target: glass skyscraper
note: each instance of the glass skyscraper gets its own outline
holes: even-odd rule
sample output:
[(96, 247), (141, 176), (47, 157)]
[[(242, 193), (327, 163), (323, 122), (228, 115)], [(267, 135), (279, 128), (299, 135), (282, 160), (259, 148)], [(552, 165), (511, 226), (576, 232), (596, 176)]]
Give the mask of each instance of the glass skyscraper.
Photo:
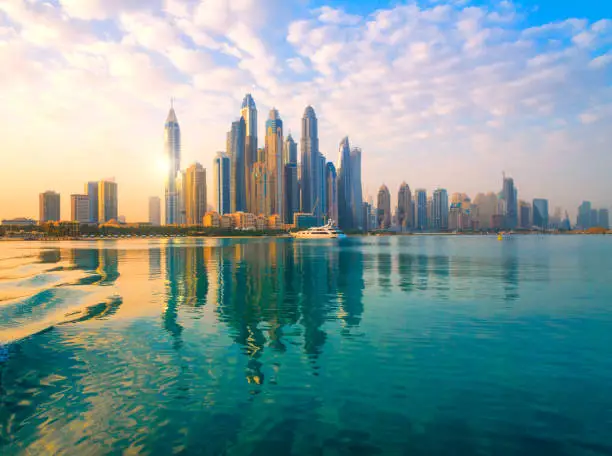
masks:
[(325, 169), (326, 195), (326, 207), (327, 209), (326, 214), (327, 218), (333, 220), (337, 225), (338, 221), (338, 195), (337, 174), (335, 166), (332, 162), (328, 162)]
[(215, 201), (215, 206), (219, 214), (227, 214), (231, 212), (230, 195), (230, 188), (231, 166), (229, 157), (225, 154), (221, 152), (218, 152), (213, 162), (214, 183)]
[(180, 169), (181, 151), (181, 140), (180, 129), (176, 115), (172, 104), (164, 126), (164, 147), (167, 164), (165, 187), (165, 224), (170, 225), (179, 223), (178, 197), (176, 185), (176, 177)]
[(229, 133), (228, 148), (227, 152), (231, 163), (230, 188), (230, 212), (243, 212), (247, 210), (246, 180), (246, 176), (250, 176), (250, 171), (246, 170), (245, 155), (245, 138), (246, 126), (243, 116), (240, 119), (232, 123), (230, 132)]
[(89, 181), (85, 187), (85, 191), (89, 198), (89, 222), (96, 223), (98, 222), (98, 188), (99, 184), (98, 181)]
[(427, 217), (427, 206), (428, 202), (426, 190), (422, 189), (415, 189), (415, 228), (422, 230), (426, 230), (429, 224)]
[(52, 191), (47, 191), (40, 194), (39, 197), (39, 222), (60, 221), (60, 194), (56, 192)]
[(351, 189), (352, 193), (351, 200), (352, 220), (353, 226), (356, 229), (363, 229), (362, 218), (362, 194), (361, 171), (361, 164), (362, 152), (361, 148), (353, 147), (350, 154), (351, 180)]
[(532, 217), (533, 221), (533, 225), (539, 228), (544, 229), (548, 228), (549, 222), (549, 211), (548, 200), (544, 199), (533, 199), (532, 208), (533, 213)]
[(320, 166), (318, 136), (318, 122), (314, 110), (311, 106), (306, 106), (302, 120), (301, 153), (301, 207), (302, 211), (307, 213), (312, 211), (315, 215), (320, 217), (321, 213), (320, 188), (320, 174), (317, 169)]
[(338, 190), (338, 226), (345, 230), (354, 228), (353, 219), (353, 188), (351, 176), (352, 171), (351, 162), (351, 155), (349, 141), (348, 137), (344, 137), (340, 143), (339, 148)]
[(432, 226), (434, 229), (443, 230), (448, 229), (448, 220), (449, 208), (448, 195), (446, 189), (436, 189), (433, 194), (432, 203)]
[(270, 201), (268, 205), (270, 212), (268, 215), (277, 214), (281, 216), (281, 220), (284, 220), (283, 193), (283, 125), (277, 110), (273, 108), (270, 112), (269, 117), (266, 123), (265, 150), (265, 159), (268, 172), (269, 188), (268, 197)]
[[(184, 174), (184, 181), (183, 185), (185, 218), (184, 222), (188, 225), (201, 225), (207, 208), (207, 196), (206, 171), (202, 165), (196, 162), (187, 168)], [(228, 185), (229, 183), (229, 165), (228, 167)]]
[(412, 218), (412, 200), (410, 188), (406, 182), (403, 182), (400, 187), (398, 194), (398, 205), (397, 210), (398, 224), (401, 230), (405, 230), (411, 228), (413, 223)]
[(387, 186), (383, 184), (380, 188), (377, 197), (377, 212), (378, 216), (377, 220), (379, 229), (386, 229), (390, 228), (391, 224), (391, 198), (389, 190)]
[(243, 100), (241, 108), (241, 116), (244, 122), (245, 131), (244, 138), (245, 188), (247, 212), (256, 213), (257, 204), (255, 199), (256, 197), (253, 187), (254, 181), (254, 165), (257, 161), (257, 111), (256, 106), (251, 94), (247, 93)]
[(111, 180), (103, 180), (99, 182), (98, 191), (98, 219), (99, 223), (104, 223), (118, 219), (118, 190), (117, 183)]

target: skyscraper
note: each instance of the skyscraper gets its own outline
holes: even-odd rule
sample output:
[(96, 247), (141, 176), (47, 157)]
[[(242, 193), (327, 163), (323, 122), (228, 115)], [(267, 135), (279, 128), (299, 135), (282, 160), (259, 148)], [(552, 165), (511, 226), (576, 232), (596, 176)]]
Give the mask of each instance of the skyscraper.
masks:
[(270, 205), (269, 207), (270, 199), (268, 195), (270, 188), (269, 183), (268, 168), (264, 162), (259, 161), (254, 163), (253, 168), (252, 179), (253, 183), (252, 187), (254, 195), (253, 196), (253, 205), (250, 212), (256, 215), (270, 215)]
[(336, 223), (338, 223), (338, 192), (337, 173), (335, 167), (332, 162), (328, 162), (325, 167), (326, 173), (325, 172), (326, 192), (326, 217), (332, 220)]
[(428, 228), (427, 211), (427, 202), (428, 202), (426, 190), (422, 189), (415, 189), (415, 228), (421, 230), (425, 230)]
[(149, 199), (149, 223), (153, 226), (161, 226), (161, 199), (157, 196), (150, 196)]
[(362, 229), (362, 195), (361, 166), (362, 156), (362, 152), (361, 148), (353, 147), (350, 154), (351, 180), (351, 189), (352, 195), (351, 200), (352, 218), (352, 222), (355, 229)]
[(383, 184), (380, 188), (378, 194), (377, 198), (378, 220), (378, 228), (383, 229), (388, 229), (391, 225), (391, 200), (390, 193), (386, 185)]
[(319, 155), (318, 134), (318, 122), (314, 110), (311, 106), (307, 106), (304, 112), (302, 119), (301, 154), (301, 206), (302, 212), (309, 212), (313, 211), (316, 216), (320, 217), (321, 213), (321, 205), (319, 192), (320, 184), (320, 173), (316, 171), (320, 163)]
[[(206, 175), (206, 171), (201, 164), (196, 162), (186, 169), (184, 177), (184, 183), (185, 223), (188, 225), (201, 225), (207, 208), (207, 198)], [(227, 179), (229, 185), (229, 163), (227, 168)], [(228, 199), (227, 203), (229, 204), (229, 186), (228, 189)]]
[(534, 205), (532, 210), (532, 205), (524, 201), (520, 200), (518, 204), (519, 204), (519, 226), (524, 229), (530, 229), (534, 225), (535, 215), (535, 199), (534, 201)]
[(319, 162), (317, 166), (317, 172), (319, 176), (317, 180), (319, 185), (318, 196), (320, 203), (321, 218), (327, 216), (327, 197), (326, 174), (326, 159), (323, 154), (319, 153)]
[(298, 170), (297, 163), (287, 163), (285, 166), (285, 174), (284, 176), (285, 180), (284, 187), (285, 209), (285, 223), (289, 224), (293, 223), (293, 214), (299, 212), (299, 198), (298, 175)]
[(449, 206), (447, 190), (438, 188), (434, 191), (432, 201), (432, 228), (440, 230), (444, 230), (448, 229), (448, 222)]
[(181, 140), (180, 129), (176, 115), (172, 104), (166, 120), (164, 128), (164, 149), (168, 167), (166, 176), (165, 187), (165, 225), (178, 224), (178, 198), (176, 186), (176, 177), (180, 169), (181, 151)]
[(265, 215), (279, 214), (284, 221), (283, 192), (283, 124), (280, 118), (277, 110), (273, 108), (270, 112), (269, 117), (266, 123), (265, 150), (265, 159), (268, 171), (269, 186), (270, 186), (268, 197), (270, 201), (268, 205), (271, 213)]
[(598, 212), (596, 209), (591, 209), (590, 220), (590, 227), (599, 227)]
[(99, 182), (98, 189), (98, 219), (99, 223), (104, 223), (118, 219), (118, 185), (112, 180), (103, 180)]
[(185, 171), (178, 170), (176, 174), (175, 183), (176, 204), (175, 221), (175, 225), (184, 225), (187, 223), (186, 214), (186, 194), (185, 179), (186, 181)]
[(579, 228), (583, 229), (587, 229), (591, 227), (591, 202), (587, 201), (583, 201), (581, 205), (579, 206), (578, 211), (577, 224)]
[(231, 169), (230, 158), (225, 154), (221, 152), (218, 152), (213, 162), (215, 206), (219, 214), (228, 214), (231, 212), (230, 196), (230, 189)]
[(85, 192), (87, 193), (89, 200), (89, 212), (90, 210), (89, 218), (89, 222), (94, 223), (98, 223), (98, 191), (99, 181), (89, 181), (85, 186)]
[(89, 222), (90, 216), (90, 203), (88, 195), (78, 194), (71, 194), (71, 221), (76, 221), (80, 223), (85, 223)]
[(518, 223), (518, 209), (517, 192), (512, 178), (508, 178), (504, 176), (503, 181), (502, 197), (505, 204), (505, 227), (509, 229), (516, 228)]
[(283, 156), (284, 164), (291, 163), (297, 164), (297, 145), (290, 133), (289, 133), (284, 143)]
[(232, 123), (231, 130), (229, 133), (229, 146), (227, 152), (231, 162), (230, 191), (230, 212), (244, 212), (247, 208), (246, 180), (251, 174), (246, 174), (245, 151), (245, 136), (246, 126), (243, 116), (240, 119)]
[(406, 182), (403, 182), (400, 187), (398, 194), (398, 206), (397, 210), (398, 218), (398, 224), (401, 230), (406, 230), (412, 228), (413, 221), (412, 220), (412, 200), (410, 188)]
[(244, 121), (245, 127), (244, 155), (245, 171), (245, 189), (247, 212), (255, 213), (256, 202), (255, 199), (255, 193), (252, 188), (253, 186), (253, 171), (254, 164), (257, 160), (257, 152), (258, 148), (257, 139), (257, 111), (256, 106), (251, 94), (247, 93), (243, 100), (241, 108), (241, 116)]
[(609, 213), (608, 209), (603, 208), (598, 210), (598, 223), (599, 227), (606, 229), (610, 229), (609, 220)]
[(47, 191), (40, 194), (39, 197), (39, 222), (60, 221), (60, 194), (56, 192), (52, 191)]
[(341, 140), (339, 147), (338, 191), (338, 226), (342, 229), (346, 230), (354, 228), (353, 219), (353, 203), (352, 198), (354, 197), (351, 171), (352, 173), (350, 148), (348, 136)]
[(549, 222), (549, 211), (548, 200), (544, 199), (537, 199), (533, 199), (532, 207), (533, 213), (533, 225), (539, 228), (544, 229), (548, 228)]

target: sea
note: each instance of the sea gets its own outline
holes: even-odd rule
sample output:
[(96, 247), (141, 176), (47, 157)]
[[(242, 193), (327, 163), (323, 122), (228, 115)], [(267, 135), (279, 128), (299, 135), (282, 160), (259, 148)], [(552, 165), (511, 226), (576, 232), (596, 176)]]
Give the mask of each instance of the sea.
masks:
[(206, 239), (202, 238), (0, 242), (0, 455), (496, 455), (612, 455), (612, 236), (541, 235), (513, 236), (424, 236), (353, 237), (343, 240), (298, 240), (275, 238)]

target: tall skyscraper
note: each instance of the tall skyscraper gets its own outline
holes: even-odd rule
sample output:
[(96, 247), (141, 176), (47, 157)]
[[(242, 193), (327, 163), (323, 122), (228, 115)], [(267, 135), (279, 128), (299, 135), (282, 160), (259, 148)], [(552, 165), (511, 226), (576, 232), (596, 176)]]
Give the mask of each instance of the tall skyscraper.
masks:
[(583, 229), (587, 229), (591, 227), (591, 202), (587, 201), (583, 201), (581, 205), (579, 206), (578, 211), (577, 224), (578, 228)]
[(504, 176), (503, 181), (502, 197), (505, 204), (505, 227), (509, 229), (516, 228), (518, 223), (518, 209), (517, 192), (512, 178), (508, 178)]
[(186, 181), (185, 171), (180, 170), (176, 172), (175, 185), (176, 202), (175, 223), (177, 225), (184, 225), (187, 223), (186, 214), (186, 194), (185, 179)]
[(596, 209), (591, 209), (590, 222), (590, 227), (599, 227), (598, 212)]
[[(519, 226), (524, 229), (530, 229), (534, 225), (535, 215), (535, 209), (532, 210), (532, 205), (524, 201), (520, 200), (518, 204), (519, 206)], [(534, 202), (535, 205), (535, 199)]]
[(599, 227), (606, 229), (610, 229), (609, 220), (609, 213), (608, 209), (603, 208), (598, 210), (598, 223)]
[(149, 199), (149, 223), (153, 226), (161, 226), (161, 199), (157, 196), (150, 196)]
[(227, 155), (221, 152), (218, 152), (213, 162), (214, 183), (215, 201), (215, 206), (219, 214), (229, 214), (231, 211), (230, 196), (231, 166), (230, 159)]
[(98, 198), (98, 191), (99, 181), (89, 181), (85, 186), (85, 192), (87, 193), (89, 200), (89, 212), (90, 210), (89, 218), (89, 222), (94, 223), (98, 223), (98, 205), (99, 207)]
[(299, 198), (298, 175), (298, 170), (297, 163), (289, 163), (285, 165), (285, 182), (284, 187), (285, 209), (285, 223), (289, 224), (293, 223), (293, 214), (299, 212)]
[(449, 208), (448, 195), (446, 189), (436, 189), (433, 194), (432, 203), (432, 226), (434, 229), (443, 230), (448, 229), (448, 220)]
[(320, 174), (317, 169), (320, 166), (318, 136), (318, 122), (314, 110), (311, 106), (307, 106), (304, 113), (302, 120), (301, 155), (301, 206), (302, 212), (309, 212), (313, 211), (316, 216), (321, 217), (321, 204), (319, 192), (320, 186)]
[(318, 192), (320, 204), (321, 217), (325, 217), (327, 214), (327, 197), (326, 174), (326, 159), (323, 154), (319, 153), (319, 162), (317, 166), (318, 179), (317, 179), (319, 186)]
[(284, 143), (283, 156), (283, 160), (285, 164), (292, 163), (297, 164), (298, 160), (297, 155), (297, 145), (293, 138), (291, 134), (289, 133)]
[(52, 191), (47, 191), (40, 194), (39, 197), (39, 222), (60, 221), (60, 194), (56, 192)]
[(338, 226), (342, 229), (346, 230), (355, 228), (353, 221), (353, 192), (351, 158), (350, 146), (348, 136), (341, 140), (339, 147), (338, 191)]
[(268, 169), (269, 189), (268, 197), (270, 201), (268, 205), (272, 214), (265, 215), (279, 214), (284, 221), (283, 192), (283, 124), (281, 119), (277, 110), (273, 108), (270, 112), (269, 117), (266, 123), (265, 150), (265, 161)]
[(166, 120), (164, 128), (164, 145), (165, 155), (167, 162), (167, 171), (165, 185), (165, 225), (171, 225), (179, 223), (178, 196), (176, 186), (176, 177), (180, 169), (181, 153), (181, 140), (180, 129), (176, 115), (172, 104)]
[(99, 182), (98, 189), (98, 219), (99, 223), (104, 223), (118, 219), (118, 185), (112, 180), (103, 180)]
[(548, 200), (544, 199), (537, 199), (533, 199), (532, 207), (533, 215), (533, 225), (539, 228), (544, 229), (548, 228), (549, 224), (549, 209)]
[(351, 184), (352, 198), (351, 196), (352, 222), (355, 229), (362, 229), (362, 210), (361, 210), (363, 201), (362, 194), (361, 168), (362, 154), (362, 148), (352, 147), (350, 154), (351, 180)]
[(251, 94), (247, 93), (243, 100), (241, 108), (241, 116), (244, 121), (245, 127), (245, 146), (244, 150), (245, 174), (245, 191), (247, 206), (247, 211), (253, 213), (256, 206), (255, 193), (253, 190), (253, 180), (254, 165), (257, 160), (257, 152), (258, 148), (257, 139), (257, 111), (256, 106)]
[(240, 119), (232, 123), (231, 130), (229, 133), (229, 141), (228, 154), (231, 163), (230, 190), (230, 212), (243, 212), (247, 210), (247, 196), (246, 192), (247, 176), (250, 180), (250, 170), (247, 171), (245, 160), (245, 142), (246, 126), (244, 118), (240, 116)]
[(382, 229), (386, 229), (390, 228), (391, 224), (391, 198), (390, 193), (386, 185), (383, 184), (380, 188), (378, 194), (377, 198), (378, 220), (378, 228)]
[(422, 189), (415, 189), (415, 228), (416, 228), (422, 231), (428, 229), (427, 208), (427, 204), (428, 200), (426, 190)]
[(410, 188), (406, 182), (403, 182), (399, 188), (398, 197), (398, 206), (397, 210), (398, 218), (398, 224), (401, 230), (406, 230), (412, 228), (413, 224), (412, 215), (412, 200)]
[(268, 195), (270, 190), (269, 182), (268, 169), (265, 162), (259, 161), (254, 163), (252, 177), (253, 184), (252, 186), (254, 194), (253, 197), (253, 205), (250, 212), (256, 215), (270, 215), (271, 213), (269, 203), (270, 203), (270, 199)]
[(328, 162), (325, 167), (326, 173), (325, 172), (326, 192), (326, 217), (334, 221), (334, 223), (338, 223), (338, 192), (337, 173), (334, 165), (332, 162)]
[[(196, 162), (185, 170), (184, 182), (185, 220), (186, 225), (201, 225), (207, 208), (207, 198), (206, 175), (206, 171), (202, 165)], [(227, 163), (227, 179), (229, 185), (229, 163)], [(229, 204), (229, 187), (228, 190), (228, 199), (227, 203)]]
[(90, 218), (90, 201), (88, 195), (78, 194), (71, 194), (71, 221), (76, 221), (80, 223), (88, 223)]

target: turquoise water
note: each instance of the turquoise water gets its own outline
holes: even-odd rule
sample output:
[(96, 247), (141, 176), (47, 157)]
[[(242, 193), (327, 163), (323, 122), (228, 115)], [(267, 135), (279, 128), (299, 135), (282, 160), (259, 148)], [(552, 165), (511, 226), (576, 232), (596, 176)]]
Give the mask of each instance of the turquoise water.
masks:
[(97, 454), (311, 454), (612, 455), (612, 237), (524, 236), (499, 242), (492, 236), (350, 238), (345, 241), (294, 241), (287, 239), (85, 241), (69, 243), (1, 242), (0, 252), (0, 455)]

